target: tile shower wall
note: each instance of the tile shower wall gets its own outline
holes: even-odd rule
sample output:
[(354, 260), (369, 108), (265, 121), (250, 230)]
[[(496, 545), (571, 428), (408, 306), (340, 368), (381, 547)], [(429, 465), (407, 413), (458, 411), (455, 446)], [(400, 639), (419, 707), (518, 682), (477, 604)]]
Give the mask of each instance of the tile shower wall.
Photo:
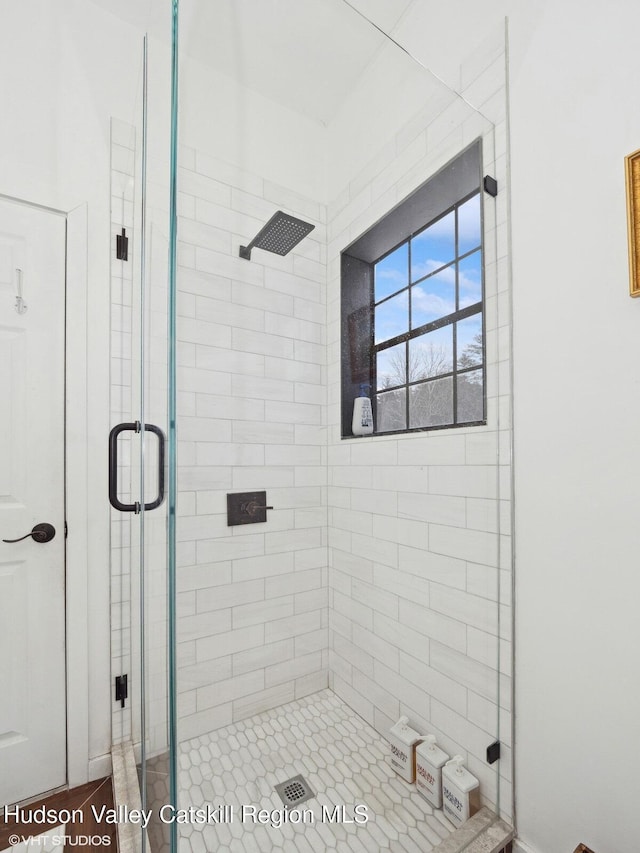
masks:
[[(502, 814), (510, 816), (510, 364), (510, 301), (506, 251), (506, 192), (486, 201), (488, 421), (487, 427), (341, 442), (339, 427), (339, 253), (345, 246), (480, 134), (501, 190), (506, 186), (503, 45), (487, 44), (461, 69), (462, 91), (495, 122), (492, 132), (457, 100), (435, 118), (419, 118), (398, 133), (390, 156), (356, 176), (329, 208), (188, 147), (180, 151), (178, 314), (179, 505), (178, 544), (179, 737), (195, 737), (331, 685), (346, 702), (384, 735), (392, 719), (406, 712), (417, 726), (434, 731), (448, 752), (461, 752), (481, 781), (485, 802), (496, 803), (496, 775), (487, 769), (483, 752), (499, 727), (503, 750), (500, 772)], [(112, 308), (112, 422), (131, 417), (123, 401), (129, 395), (127, 305), (131, 285), (114, 265)], [(238, 245), (247, 243), (278, 207), (312, 222), (317, 228), (285, 259), (255, 249), (251, 263), (238, 258)], [(115, 674), (130, 662), (127, 530), (114, 518), (113, 663)], [(266, 488), (271, 511), (266, 524), (228, 528), (226, 524), (226, 493)], [(114, 709), (114, 741), (130, 737), (129, 717)], [(167, 166), (151, 163), (150, 199), (155, 204), (154, 170), (160, 184)], [(120, 216), (114, 218), (114, 235), (121, 228)]]
[[(379, 158), (357, 175), (328, 210), (328, 414), (330, 642), (330, 686), (383, 735), (401, 714), (407, 714), (417, 729), (435, 733), (448, 754), (461, 753), (473, 773), (480, 778), (483, 801), (492, 806), (497, 802), (496, 772), (486, 764), (485, 750), (499, 732), (503, 746), (500, 764), (501, 807), (504, 817), (511, 815), (510, 788), (510, 447), (509, 282), (506, 253), (506, 152), (504, 50), (501, 37), (485, 45), (462, 69), (463, 92), (495, 122), (495, 132), (458, 99), (428, 122), (415, 122), (399, 132), (382, 168)], [(485, 267), (488, 418), (486, 426), (389, 437), (340, 440), (340, 251), (480, 134), (488, 173), (497, 177), (501, 191), (495, 200), (485, 195)]]
[[(319, 690), (328, 684), (325, 387), (325, 207), (187, 147), (181, 151), (179, 228), (178, 313), (179, 511), (178, 528), (178, 673), (180, 738), (193, 737)], [(285, 258), (254, 248), (251, 262), (238, 258), (239, 245), (248, 243), (279, 207), (312, 223), (316, 229)], [(269, 506), (267, 523), (227, 527), (226, 493), (266, 489)]]

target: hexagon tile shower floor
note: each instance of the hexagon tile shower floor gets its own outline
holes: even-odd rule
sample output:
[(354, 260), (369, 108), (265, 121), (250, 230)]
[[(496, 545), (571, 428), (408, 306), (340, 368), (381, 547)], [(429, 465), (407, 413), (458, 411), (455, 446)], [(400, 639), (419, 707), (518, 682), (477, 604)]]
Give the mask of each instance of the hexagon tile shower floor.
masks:
[[(398, 778), (388, 762), (388, 745), (384, 739), (330, 690), (325, 690), (181, 744), (179, 790), (183, 792), (180, 808), (202, 809), (227, 805), (227, 812), (219, 811), (221, 823), (180, 825), (180, 853), (205, 853), (216, 850), (234, 853), (323, 853), (329, 849), (344, 853), (377, 853), (382, 850), (406, 853), (428, 853), (453, 831), (453, 826), (440, 811), (433, 810), (411, 785)], [(301, 773), (316, 795), (288, 813), (299, 821), (290, 819), (274, 787)], [(150, 773), (149, 799), (158, 804), (167, 802), (166, 777), (161, 773)], [(151, 849), (156, 853), (162, 849), (162, 839), (156, 835), (157, 828), (150, 827)]]

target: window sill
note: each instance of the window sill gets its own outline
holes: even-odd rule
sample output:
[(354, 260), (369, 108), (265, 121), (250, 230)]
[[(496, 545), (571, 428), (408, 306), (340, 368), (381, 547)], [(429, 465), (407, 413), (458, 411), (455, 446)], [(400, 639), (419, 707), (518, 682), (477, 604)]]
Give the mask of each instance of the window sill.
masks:
[(340, 440), (355, 440), (381, 438), (392, 438), (396, 439), (402, 436), (457, 430), (463, 432), (471, 428), (487, 426), (487, 420), (483, 420), (461, 424), (439, 425), (434, 426), (383, 432), (375, 432), (371, 434), (359, 436), (349, 435), (342, 435)]

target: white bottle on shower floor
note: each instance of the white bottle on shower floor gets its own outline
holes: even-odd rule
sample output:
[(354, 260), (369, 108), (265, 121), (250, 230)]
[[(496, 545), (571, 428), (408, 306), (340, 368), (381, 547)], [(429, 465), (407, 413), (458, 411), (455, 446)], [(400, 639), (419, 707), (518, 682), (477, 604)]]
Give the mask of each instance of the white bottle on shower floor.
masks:
[(391, 765), (398, 774), (408, 782), (413, 783), (415, 779), (415, 747), (420, 739), (419, 733), (410, 727), (408, 717), (403, 716), (389, 729), (389, 738), (391, 750)]
[(443, 810), (447, 818), (457, 827), (464, 823), (479, 806), (478, 795), (479, 781), (466, 769), (462, 765), (464, 759), (459, 754), (446, 763), (442, 771)]
[(368, 435), (373, 433), (373, 418), (371, 401), (367, 393), (367, 384), (360, 384), (360, 395), (354, 401), (352, 424), (352, 432), (354, 436)]
[(449, 755), (436, 745), (436, 739), (434, 735), (427, 735), (424, 742), (416, 748), (416, 786), (419, 793), (423, 796), (436, 808), (442, 808), (442, 768), (449, 759)]

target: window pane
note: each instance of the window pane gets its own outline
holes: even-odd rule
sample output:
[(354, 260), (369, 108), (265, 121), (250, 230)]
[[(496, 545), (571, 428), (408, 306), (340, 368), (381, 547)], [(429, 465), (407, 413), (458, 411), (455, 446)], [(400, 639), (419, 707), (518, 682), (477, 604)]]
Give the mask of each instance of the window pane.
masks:
[(457, 377), (457, 395), (458, 423), (462, 423), (483, 420), (484, 414), (483, 391), (483, 379), (481, 370), (477, 370), (462, 374)]
[(377, 362), (376, 366), (377, 378), (377, 388), (378, 390), (399, 385), (406, 384), (406, 344), (402, 343), (388, 348), (377, 353)]
[(419, 336), (409, 342), (409, 381), (414, 381), (440, 375), (452, 371), (453, 367), (453, 350), (452, 325), (448, 325), (432, 332)]
[(483, 360), (482, 321), (482, 315), (481, 313), (460, 321), (456, 324), (457, 342), (457, 363), (459, 369), (467, 368), (476, 365), (481, 365)]
[(455, 257), (455, 217), (453, 211), (411, 239), (411, 281), (415, 281), (444, 265), (452, 261)]
[(375, 307), (375, 343), (382, 342), (408, 331), (408, 290), (395, 296)]
[(400, 290), (408, 285), (408, 243), (405, 243), (374, 265), (374, 290), (376, 302)]
[(411, 324), (414, 329), (455, 312), (455, 265), (451, 265), (440, 272), (436, 273), (420, 283), (412, 286), (411, 291), (411, 309), (412, 313)]
[(404, 388), (377, 395), (377, 423), (375, 426), (376, 432), (383, 432), (406, 429), (406, 389)]
[(419, 384), (410, 388), (410, 428), (442, 425), (453, 423), (453, 377), (448, 377)]
[(482, 269), (481, 252), (478, 251), (459, 262), (459, 309), (461, 309), (480, 302), (482, 298)]
[(458, 254), (461, 255), (481, 245), (481, 225), (480, 202), (480, 195), (478, 194), (469, 200), (458, 208)]

